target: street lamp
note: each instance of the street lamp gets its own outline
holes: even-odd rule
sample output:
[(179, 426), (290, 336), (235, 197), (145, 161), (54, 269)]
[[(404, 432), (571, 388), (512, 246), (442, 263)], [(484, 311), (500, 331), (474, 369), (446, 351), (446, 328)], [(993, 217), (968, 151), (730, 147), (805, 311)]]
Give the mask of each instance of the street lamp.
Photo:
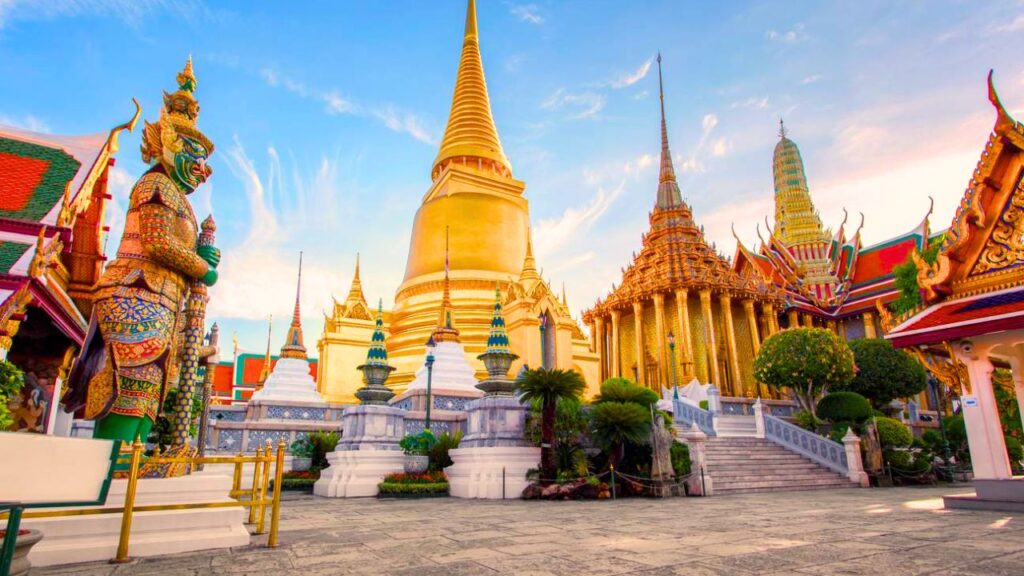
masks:
[(943, 406), (941, 402), (941, 397), (939, 393), (939, 381), (929, 374), (928, 381), (929, 386), (936, 409), (942, 444), (943, 453), (942, 457), (946, 471), (951, 482), (954, 478), (951, 468), (951, 451), (943, 422)]
[(671, 329), (667, 338), (670, 351), (672, 371), (673, 396), (674, 400), (678, 400), (679, 398), (676, 362), (675, 351), (675, 337)]
[(427, 385), (425, 421), (425, 429), (429, 431), (431, 427), (432, 387), (432, 368), (435, 361), (434, 351), (436, 344), (432, 334), (426, 343), (427, 353), (425, 363), (427, 370)]

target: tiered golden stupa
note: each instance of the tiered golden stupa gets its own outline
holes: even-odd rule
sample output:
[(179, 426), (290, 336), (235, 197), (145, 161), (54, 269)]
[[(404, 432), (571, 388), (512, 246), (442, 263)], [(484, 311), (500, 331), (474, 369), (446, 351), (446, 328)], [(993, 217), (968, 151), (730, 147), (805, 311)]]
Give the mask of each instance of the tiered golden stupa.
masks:
[[(475, 1), (469, 0), (461, 56), (447, 128), (431, 171), (432, 185), (423, 198), (414, 222), (404, 281), (397, 290), (394, 309), (383, 314), (390, 335), (387, 341), (390, 362), (397, 368), (387, 383), (400, 389), (410, 382), (423, 361), (425, 343), (436, 327), (442, 301), (447, 241), (450, 266), (451, 305), (468, 359), (482, 377), (486, 372), (476, 357), (485, 351), (496, 286), (504, 287), (506, 319), (513, 352), (530, 367), (544, 366), (579, 370), (594, 389), (599, 385), (596, 357), (578, 324), (572, 319), (563, 297), (561, 302), (537, 272), (530, 245), (528, 201), (523, 197), (525, 183), (513, 177), (511, 165), (505, 156), (491, 112), (479, 45)], [(356, 366), (361, 363), (373, 326), (360, 285), (357, 270), (347, 301), (335, 304), (320, 341), (319, 384), (321, 392), (329, 402), (353, 402), (353, 392), (362, 385)]]
[[(675, 174), (668, 140), (661, 83), (661, 58), (659, 54), (659, 90), (661, 101), (661, 160), (656, 204), (649, 216), (651, 230), (642, 237), (643, 248), (623, 274), (622, 283), (583, 316), (590, 326), (599, 357), (601, 378), (619, 376), (630, 378), (657, 390), (671, 385), (675, 376), (681, 385), (695, 378), (704, 383), (716, 383), (724, 396), (758, 396), (752, 373), (752, 363), (761, 341), (779, 329), (776, 313), (784, 303), (781, 292), (752, 273), (738, 274), (705, 240), (702, 229), (694, 221), (691, 209), (682, 199)], [(673, 369), (668, 337), (670, 331), (677, 342)]]

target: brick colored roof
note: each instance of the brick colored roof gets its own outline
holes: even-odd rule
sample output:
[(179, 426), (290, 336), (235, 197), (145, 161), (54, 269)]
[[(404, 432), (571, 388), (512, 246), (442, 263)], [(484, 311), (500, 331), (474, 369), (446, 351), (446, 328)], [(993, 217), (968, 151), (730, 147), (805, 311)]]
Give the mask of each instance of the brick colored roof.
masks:
[(886, 337), (899, 347), (934, 343), (959, 338), (964, 338), (1009, 329), (1020, 328), (1024, 323), (1024, 287), (1016, 287), (992, 293), (966, 298), (948, 301), (932, 306), (912, 317), (891, 331)]

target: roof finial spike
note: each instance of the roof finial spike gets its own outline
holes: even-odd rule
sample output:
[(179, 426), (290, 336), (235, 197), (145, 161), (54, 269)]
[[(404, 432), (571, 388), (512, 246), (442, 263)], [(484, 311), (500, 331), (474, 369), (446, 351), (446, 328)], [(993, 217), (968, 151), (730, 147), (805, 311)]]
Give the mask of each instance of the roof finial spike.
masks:
[(657, 56), (659, 85), (661, 143), (659, 183), (656, 206), (658, 208), (671, 208), (682, 204), (681, 194), (676, 179), (669, 144), (665, 111), (664, 95), (662, 73), (661, 56), (660, 51)]
[(354, 278), (355, 280), (359, 280), (360, 276), (360, 255), (361, 254), (357, 253)]
[(779, 121), (779, 133), (780, 139), (782, 139), (786, 138), (787, 134), (786, 128), (785, 128), (783, 119), (780, 116)]
[(262, 385), (269, 376), (271, 367), (271, 355), (272, 321), (273, 317), (271, 313), (268, 317), (268, 333), (266, 350), (264, 362), (258, 379), (257, 388), (262, 388)]
[(291, 324), (286, 335), (286, 339), (280, 353), (282, 358), (290, 358), (307, 359), (307, 352), (304, 344), (301, 323), (300, 303), (301, 291), (302, 259), (303, 254), (300, 250), (299, 264), (295, 305)]

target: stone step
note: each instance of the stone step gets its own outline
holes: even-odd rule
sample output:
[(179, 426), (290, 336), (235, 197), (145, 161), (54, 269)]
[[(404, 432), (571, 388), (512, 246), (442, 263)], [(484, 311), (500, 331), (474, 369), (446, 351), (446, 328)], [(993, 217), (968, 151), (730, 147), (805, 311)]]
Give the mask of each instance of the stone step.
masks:
[(832, 478), (823, 478), (803, 479), (792, 481), (760, 480), (750, 481), (734, 481), (724, 480), (716, 478), (714, 481), (714, 490), (770, 488), (780, 488), (787, 487), (795, 489), (816, 486), (851, 486), (850, 482), (836, 476)]
[(789, 453), (789, 451), (779, 447), (757, 446), (741, 446), (737, 447), (727, 446), (709, 446), (705, 451), (709, 453), (735, 454), (758, 453)]
[(848, 488), (856, 488), (857, 486), (851, 483), (835, 486), (829, 485), (801, 486), (790, 486), (754, 488), (731, 488), (721, 489), (715, 484), (714, 491), (715, 495), (745, 494), (756, 493), (798, 491), (821, 490)]
[(786, 482), (794, 484), (806, 481), (830, 480), (843, 480), (837, 473), (822, 471), (773, 472), (734, 474), (722, 474), (712, 468), (707, 471), (712, 474), (716, 483), (721, 482), (731, 483), (744, 482)]
[(823, 468), (814, 463), (803, 460), (801, 461), (790, 461), (774, 463), (767, 465), (761, 462), (722, 461), (708, 462), (707, 467), (716, 471), (724, 473), (729, 472), (741, 472), (749, 470), (810, 470), (821, 469)]
[(781, 460), (805, 460), (802, 456), (790, 453), (783, 453), (779, 454), (767, 453), (731, 454), (724, 454), (708, 453), (707, 458), (709, 461), (716, 460), (720, 461), (725, 460), (762, 460), (766, 461)]
[(795, 474), (812, 473), (821, 468), (813, 464), (788, 464), (773, 466), (767, 472), (763, 466), (746, 466), (730, 464), (710, 464), (705, 468), (708, 472), (713, 474), (717, 477), (726, 477), (736, 475), (742, 475), (764, 473), (780, 474), (784, 473), (791, 474)]

